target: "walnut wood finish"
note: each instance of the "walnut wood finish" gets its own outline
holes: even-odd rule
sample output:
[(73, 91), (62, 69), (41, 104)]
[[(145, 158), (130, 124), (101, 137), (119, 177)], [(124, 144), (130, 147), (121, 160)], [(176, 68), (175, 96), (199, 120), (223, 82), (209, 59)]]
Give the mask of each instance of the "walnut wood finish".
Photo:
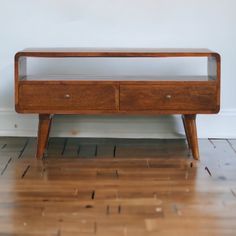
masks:
[(76, 84), (74, 85), (69, 83), (65, 84), (54, 84), (46, 86), (43, 84), (26, 84), (20, 85), (19, 90), (19, 99), (20, 109), (26, 110), (28, 109), (32, 111), (33, 110), (36, 112), (41, 111), (48, 112), (54, 114), (57, 110), (61, 111), (66, 110), (70, 110), (75, 112), (81, 110), (114, 110), (118, 109), (119, 100), (117, 98), (118, 88), (115, 83), (103, 84), (98, 83), (86, 84)]
[(43, 158), (45, 150), (46, 149), (49, 136), (52, 119), (52, 115), (46, 114), (40, 114), (39, 117), (38, 138), (37, 143), (37, 149), (36, 158), (39, 159)]
[(142, 48), (144, 49), (136, 48), (100, 48), (43, 48), (28, 48), (21, 51), (16, 54), (16, 60), (21, 57), (215, 57), (218, 61), (220, 58), (219, 54), (208, 49), (196, 49), (190, 48), (188, 49), (184, 48), (180, 49), (172, 48)]
[[(184, 123), (188, 141), (195, 159), (199, 159), (196, 128), (195, 120), (196, 114), (214, 114), (218, 112), (220, 108), (220, 55), (207, 49), (87, 49), (71, 48), (39, 49), (26, 49), (20, 52), (15, 55), (15, 103), (16, 111), (20, 113), (53, 114), (128, 114), (144, 115), (179, 114), (184, 115)], [(102, 76), (94, 78), (86, 78), (66, 76), (61, 75), (55, 76), (45, 76), (33, 77), (27, 75), (27, 57), (63, 58), (70, 57), (206, 57), (208, 60), (208, 76), (184, 76), (180, 78), (179, 76), (166, 77), (116, 77), (106, 78)], [(39, 120), (39, 136), (41, 133), (37, 156), (42, 157), (46, 145), (47, 139), (46, 131), (40, 131), (40, 129), (50, 129), (49, 120), (47, 127), (45, 118), (42, 126)]]
[(196, 116), (195, 114), (193, 115), (184, 115), (184, 121), (186, 129), (186, 134), (188, 138), (189, 145), (192, 151), (193, 156), (195, 160), (199, 160), (199, 155), (198, 140), (197, 135), (196, 120)]
[(191, 144), (189, 130), (187, 128), (186, 119), (185, 121), (185, 117), (186, 116), (182, 115), (182, 120), (184, 128), (184, 129), (186, 136), (186, 137), (188, 144), (189, 149), (191, 149)]
[(140, 111), (145, 110), (149, 110), (153, 111), (158, 110), (165, 112), (165, 110), (178, 110), (180, 114), (183, 114), (186, 110), (191, 111), (200, 111), (209, 110), (213, 112), (217, 110), (218, 108), (215, 103), (216, 99), (216, 85), (200, 85), (190, 86), (190, 84), (180, 83), (176, 82), (171, 85), (161, 84), (163, 85), (154, 85), (150, 86), (150, 84), (142, 85), (120, 85), (120, 110), (135, 110)]

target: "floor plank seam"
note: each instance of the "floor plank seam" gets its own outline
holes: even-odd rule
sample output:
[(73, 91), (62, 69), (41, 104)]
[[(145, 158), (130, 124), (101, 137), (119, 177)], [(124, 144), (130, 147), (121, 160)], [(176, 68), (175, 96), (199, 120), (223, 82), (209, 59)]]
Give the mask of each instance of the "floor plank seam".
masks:
[(9, 159), (5, 166), (1, 172), (1, 175), (3, 175), (7, 169), (9, 165), (12, 161), (12, 158), (9, 158)]
[(93, 190), (91, 194), (91, 199), (94, 200), (95, 198), (95, 190)]
[(150, 168), (150, 164), (148, 159), (147, 158), (146, 163), (147, 168)]
[(7, 144), (5, 144), (0, 148), (2, 149), (6, 148)]
[(68, 141), (68, 138), (65, 138), (62, 151), (61, 154), (61, 156), (63, 156), (65, 152)]
[(119, 175), (118, 170), (115, 170), (115, 174), (117, 179), (119, 178)]
[(232, 195), (236, 198), (236, 193), (232, 188), (231, 191)]
[(96, 143), (94, 156), (97, 157), (98, 149), (98, 145)]
[(234, 152), (236, 153), (236, 150), (230, 141), (231, 140), (226, 139), (227, 142)]
[(97, 222), (94, 222), (94, 233), (96, 236), (97, 232)]
[(118, 207), (118, 214), (121, 214), (121, 209), (122, 209), (120, 204)]
[(109, 215), (110, 213), (110, 207), (111, 206), (107, 205), (106, 210), (106, 214)]
[(31, 166), (29, 164), (24, 171), (21, 177), (21, 179), (25, 178), (25, 177)]
[(21, 158), (23, 154), (26, 149), (26, 148), (29, 143), (29, 140), (31, 139), (28, 138), (25, 143), (21, 151), (19, 156), (18, 157), (19, 160)]
[(212, 174), (208, 167), (206, 165), (205, 169), (209, 175), (210, 176), (212, 177)]
[(77, 157), (79, 157), (80, 156), (81, 146), (79, 145), (77, 149)]
[(117, 149), (116, 145), (114, 145), (113, 154), (113, 158), (117, 157), (116, 156), (116, 149)]
[(216, 149), (216, 145), (214, 143), (212, 139), (208, 138), (209, 141), (212, 145), (214, 149)]

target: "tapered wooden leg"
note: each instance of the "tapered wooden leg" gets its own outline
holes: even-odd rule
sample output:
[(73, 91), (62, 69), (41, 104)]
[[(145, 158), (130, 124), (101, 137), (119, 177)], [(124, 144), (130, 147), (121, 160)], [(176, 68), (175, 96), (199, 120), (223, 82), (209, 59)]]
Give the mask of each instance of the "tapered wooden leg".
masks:
[(190, 140), (189, 133), (186, 127), (186, 123), (184, 115), (182, 115), (182, 119), (185, 132), (187, 141), (188, 143), (189, 149), (191, 149), (191, 144)]
[(45, 149), (46, 149), (49, 136), (50, 128), (51, 127), (52, 115), (48, 114), (40, 114), (39, 117), (38, 133), (37, 148), (36, 158), (38, 159), (42, 159), (44, 155)]
[(196, 115), (184, 115), (184, 118), (186, 130), (189, 138), (190, 145), (192, 152), (192, 154), (195, 160), (199, 160), (199, 153), (198, 140), (197, 136), (196, 119)]

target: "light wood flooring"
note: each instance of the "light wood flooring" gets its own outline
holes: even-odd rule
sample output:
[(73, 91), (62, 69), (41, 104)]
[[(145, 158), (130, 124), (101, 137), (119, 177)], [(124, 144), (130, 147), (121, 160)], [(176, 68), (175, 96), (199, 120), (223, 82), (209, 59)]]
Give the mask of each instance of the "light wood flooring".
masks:
[(34, 157), (36, 145), (36, 138), (1, 138), (0, 140), (0, 235), (7, 235), (66, 236), (77, 235), (128, 236), (133, 235), (137, 236), (170, 235), (188, 236), (217, 235), (236, 235), (236, 140), (199, 140), (201, 161), (194, 161), (190, 154), (185, 140), (143, 140), (109, 139), (76, 139), (50, 138), (46, 159), (37, 162)]

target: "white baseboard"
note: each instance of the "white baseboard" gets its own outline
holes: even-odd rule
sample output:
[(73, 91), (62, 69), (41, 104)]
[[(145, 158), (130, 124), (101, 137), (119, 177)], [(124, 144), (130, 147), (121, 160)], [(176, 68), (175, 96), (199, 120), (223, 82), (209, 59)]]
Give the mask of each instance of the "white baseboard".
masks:
[[(56, 137), (101, 137), (124, 138), (184, 138), (184, 133), (180, 116), (109, 116), (69, 116), (55, 116), (52, 128), (51, 136)], [(236, 138), (236, 110), (223, 110), (217, 115), (199, 115), (197, 119), (198, 133), (199, 138)], [(0, 136), (36, 136), (37, 132), (38, 119), (36, 115), (25, 115), (18, 114), (14, 111), (5, 109), (0, 109)]]

